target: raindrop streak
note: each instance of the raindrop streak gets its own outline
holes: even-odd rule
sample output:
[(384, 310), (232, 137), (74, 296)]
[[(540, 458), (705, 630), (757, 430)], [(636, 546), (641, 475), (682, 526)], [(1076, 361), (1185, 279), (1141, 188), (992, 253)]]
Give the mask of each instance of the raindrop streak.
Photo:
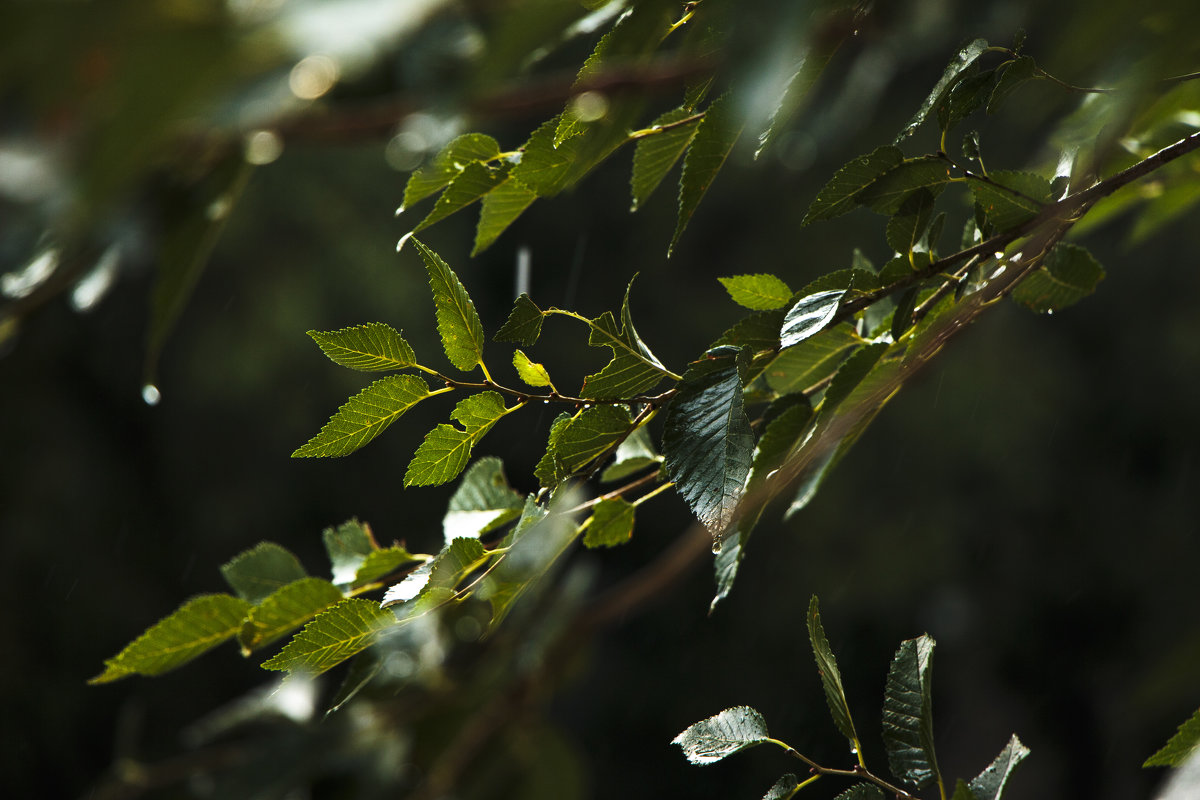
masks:
[(146, 384), (142, 390), (142, 400), (149, 406), (155, 406), (161, 401), (161, 393), (157, 387), (153, 384)]

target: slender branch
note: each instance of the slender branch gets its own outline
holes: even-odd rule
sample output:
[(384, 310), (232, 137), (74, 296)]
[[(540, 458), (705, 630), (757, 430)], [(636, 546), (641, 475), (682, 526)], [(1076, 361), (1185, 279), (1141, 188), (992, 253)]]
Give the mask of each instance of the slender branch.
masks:
[(915, 796), (903, 789), (892, 784), (876, 775), (860, 764), (850, 769), (840, 769), (824, 767), (791, 747), (777, 740), (770, 740), (784, 747), (788, 754), (807, 764), (813, 772), (822, 775), (838, 776), (855, 778), (867, 781), (876, 785), (899, 798), (904, 798), (908, 800), (918, 800)]
[(684, 126), (696, 121), (701, 120), (705, 117), (705, 112), (700, 112), (679, 120), (661, 124), (631, 132), (627, 137), (627, 141), (631, 141), (662, 133), (672, 129)]

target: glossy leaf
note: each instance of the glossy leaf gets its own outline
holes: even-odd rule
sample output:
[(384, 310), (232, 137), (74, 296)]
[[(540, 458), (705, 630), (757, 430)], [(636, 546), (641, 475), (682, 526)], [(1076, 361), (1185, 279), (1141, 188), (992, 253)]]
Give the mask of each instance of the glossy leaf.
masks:
[(785, 315), (783, 308), (776, 310), (752, 314), (744, 318), (724, 332), (711, 346), (715, 347), (725, 345), (740, 347), (748, 346), (754, 351), (772, 349), (779, 345), (779, 336)]
[(524, 497), (510, 487), (503, 470), (503, 464), (499, 458), (489, 456), (480, 459), (468, 470), (450, 500), (443, 522), (443, 531), (446, 543), (460, 537), (478, 537), (520, 516), (524, 503)]
[(754, 274), (718, 278), (734, 301), (740, 305), (755, 310), (771, 310), (785, 307), (794, 294), (784, 281), (772, 274)]
[(883, 715), (883, 736), (891, 771), (898, 778), (920, 789), (940, 780), (934, 749), (932, 725), (931, 695), (932, 661), (935, 642), (928, 634), (902, 643), (892, 662), (887, 679)]
[(623, 479), (652, 465), (661, 464), (662, 456), (658, 454), (653, 445), (647, 428), (643, 426), (638, 428), (621, 442), (614, 455), (613, 463), (601, 473), (601, 481), (611, 482)]
[(1015, 301), (1035, 311), (1045, 313), (1057, 311), (1070, 306), (1092, 293), (1105, 275), (1104, 269), (1084, 247), (1068, 243), (1059, 243), (1047, 255), (1042, 266), (1021, 281), (1014, 290), (1012, 296)]
[(795, 775), (790, 773), (782, 776), (776, 781), (764, 796), (762, 800), (789, 800), (795, 793), (799, 786), (799, 781)]
[(589, 321), (590, 330), (588, 344), (595, 347), (608, 347), (613, 353), (612, 359), (601, 371), (585, 377), (581, 393), (584, 398), (605, 400), (631, 398), (653, 387), (670, 374), (638, 336), (630, 313), (629, 298), (632, 280), (626, 290), (621, 309), (621, 324), (619, 328), (611, 311)]
[(969, 69), (988, 47), (986, 40), (976, 39), (963, 48), (948, 64), (939, 80), (914, 116), (897, 137), (896, 143), (912, 135), (925, 120), (930, 112), (937, 106), (963, 73)]
[(354, 587), (360, 587), (373, 582), (394, 572), (404, 565), (419, 561), (424, 562), (428, 556), (420, 556), (409, 553), (406, 549), (397, 545), (376, 550), (368, 555), (358, 569), (354, 581)]
[(354, 582), (358, 570), (363, 562), (377, 547), (369, 528), (355, 518), (335, 528), (331, 527), (324, 529), (322, 536), (324, 545), (331, 563), (334, 584), (348, 585)]
[(251, 604), (245, 600), (225, 594), (210, 594), (196, 597), (186, 602), (174, 612), (151, 627), (114, 657), (106, 660), (104, 672), (89, 680), (90, 684), (106, 683), (134, 674), (150, 676), (162, 674), (191, 660), (235, 635), (241, 627)]
[(726, 160), (742, 131), (743, 125), (737, 114), (729, 95), (723, 95), (708, 107), (684, 158), (684, 163), (680, 182), (679, 205), (677, 224), (668, 251), (670, 255), (702, 199)]
[(1010, 230), (1035, 217), (1046, 203), (1050, 202), (1053, 192), (1050, 182), (1041, 176), (1033, 173), (998, 170), (989, 174), (989, 183), (973, 177), (969, 179), (976, 203), (990, 224), (999, 232)]
[(470, 133), (458, 137), (447, 144), (434, 158), (431, 163), (415, 171), (408, 180), (403, 197), (404, 206), (408, 206), (440, 190), (450, 184), (467, 165), (492, 160), (500, 156), (499, 144), (492, 137), (477, 133)]
[(791, 347), (821, 332), (831, 321), (837, 312), (841, 301), (849, 290), (839, 289), (819, 292), (805, 296), (792, 305), (787, 311), (780, 332), (780, 346), (784, 348)]
[(510, 342), (531, 346), (536, 342), (540, 335), (545, 313), (523, 292), (515, 301), (514, 307), (505, 323), (497, 332), (494, 337), (495, 341)]
[(372, 645), (383, 631), (396, 625), (397, 619), (392, 612), (381, 609), (378, 603), (369, 600), (353, 598), (343, 600), (319, 613), (275, 656), (261, 665), (265, 669), (312, 675), (324, 672)]
[(471, 255), (477, 255), (489, 247), (538, 197), (538, 193), (510, 175), (508, 178), (490, 191), (482, 198), (481, 209), (474, 244)]
[(238, 640), (245, 655), (272, 642), (309, 621), (319, 612), (343, 599), (343, 593), (329, 581), (309, 576), (293, 582), (277, 590), (256, 606), (250, 609), (238, 633)]
[(969, 786), (974, 800), (1000, 800), (1002, 794), (1008, 780), (1015, 768), (1030, 754), (1030, 750), (1021, 743), (1018, 737), (1014, 734), (1001, 752), (987, 768), (970, 782)]
[(332, 361), (342, 366), (361, 371), (387, 371), (403, 369), (417, 365), (414, 352), (398, 331), (383, 323), (368, 323), (363, 325), (330, 332), (308, 331), (309, 335)]
[(840, 168), (820, 191), (803, 218), (802, 225), (807, 225), (818, 220), (831, 219), (846, 213), (861, 205), (857, 195), (885, 173), (899, 166), (904, 160), (903, 153), (896, 147), (889, 145), (875, 149), (872, 153), (855, 158)]
[(446, 188), (430, 212), (411, 232), (415, 233), (421, 231), (478, 201), (506, 180), (508, 176), (509, 167), (491, 168), (479, 162), (473, 162), (466, 165)]
[(544, 365), (534, 362), (521, 350), (514, 350), (513, 365), (522, 381), (531, 387), (545, 387), (552, 386), (552, 381)]
[(379, 379), (348, 400), (319, 432), (305, 444), (292, 453), (292, 457), (338, 457), (347, 455), (363, 447), (379, 435), (397, 419), (419, 402), (431, 395), (428, 385), (419, 376), (399, 375)]
[(474, 446), (509, 409), (505, 407), (501, 396), (497, 392), (487, 391), (465, 398), (458, 403), (451, 414), (451, 419), (461, 423), (461, 428), (447, 423), (439, 425), (428, 434), (415, 453), (405, 473), (404, 486), (421, 486), (440, 485), (456, 477), (466, 465)]
[(754, 451), (754, 437), (744, 406), (742, 381), (736, 360), (730, 357), (706, 358), (692, 364), (685, 374), (666, 412), (663, 437), (664, 465), (677, 490), (697, 516), (714, 535), (719, 535), (728, 525), (743, 495)]
[(412, 241), (422, 255), (428, 274), (436, 310), (437, 326), (445, 352), (452, 365), (466, 373), (482, 362), (483, 330), (477, 312), (465, 288), (454, 272), (444, 260), (414, 237)]
[(1027, 56), (1023, 56), (1000, 66), (997, 70), (999, 76), (991, 92), (986, 109), (988, 114), (995, 113), (1001, 103), (1021, 85), (1035, 76), (1036, 64), (1034, 58)]
[(879, 213), (887, 215), (897, 214), (912, 194), (922, 190), (928, 191), (936, 196), (952, 178), (948, 162), (935, 156), (924, 156), (907, 160), (885, 172), (857, 195), (858, 201)]
[(285, 548), (273, 542), (262, 542), (254, 547), (239, 554), (220, 568), (223, 577), (238, 596), (251, 603), (258, 603), (281, 587), (308, 575), (296, 556)]
[(1187, 720), (1180, 725), (1175, 735), (1161, 748), (1143, 763), (1142, 767), (1152, 767), (1156, 766), (1177, 767), (1183, 764), (1200, 746), (1200, 709)]
[(651, 123), (650, 128), (667, 125), (673, 126), (659, 132), (638, 139), (634, 153), (631, 180), (632, 212), (641, 208), (691, 143), (701, 121), (697, 119), (683, 124), (675, 124), (696, 115), (691, 107), (680, 107), (661, 115)]
[(714, 763), (728, 756), (768, 741), (769, 737), (765, 719), (754, 709), (744, 705), (727, 709), (714, 716), (691, 725), (672, 740), (672, 744), (679, 745), (689, 762), (699, 765)]
[(834, 722), (838, 729), (847, 739), (852, 749), (860, 747), (836, 659), (830, 647), (820, 619), (817, 595), (813, 595), (810, 601), (807, 617), (808, 634), (820, 676), (827, 704)]
[(611, 547), (626, 543), (632, 538), (636, 509), (633, 504), (620, 497), (604, 498), (594, 507), (590, 525), (586, 529), (583, 542), (587, 548), (603, 547)]

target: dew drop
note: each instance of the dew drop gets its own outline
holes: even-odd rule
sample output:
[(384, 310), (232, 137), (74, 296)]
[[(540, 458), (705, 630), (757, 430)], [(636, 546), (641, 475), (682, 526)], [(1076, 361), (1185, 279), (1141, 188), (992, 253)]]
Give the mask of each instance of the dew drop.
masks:
[(149, 406), (155, 406), (161, 401), (161, 391), (153, 384), (145, 384), (142, 389), (142, 400)]
[(402, 204), (396, 208), (395, 212), (395, 216), (398, 217), (406, 211), (406, 205)]

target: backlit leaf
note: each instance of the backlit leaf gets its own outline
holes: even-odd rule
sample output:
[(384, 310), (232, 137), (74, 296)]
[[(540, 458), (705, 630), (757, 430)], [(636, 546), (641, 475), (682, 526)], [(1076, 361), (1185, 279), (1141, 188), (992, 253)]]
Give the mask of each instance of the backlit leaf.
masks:
[(752, 314), (744, 318), (724, 332), (711, 346), (731, 345), (738, 347), (748, 346), (754, 351), (773, 349), (779, 345), (779, 335), (785, 314), (783, 308), (771, 311)]
[(513, 364), (521, 380), (529, 386), (538, 387), (553, 386), (547, 370), (542, 364), (533, 362), (522, 350), (518, 349), (514, 351)]
[(729, 95), (723, 95), (709, 106), (685, 155), (680, 184), (678, 219), (668, 251), (670, 255), (704, 195), (720, 170), (740, 135), (744, 124), (738, 117)]
[(1015, 301), (1037, 312), (1047, 313), (1069, 307), (1092, 293), (1105, 275), (1104, 269), (1084, 247), (1069, 243), (1059, 243), (1048, 253), (1041, 266), (1018, 284), (1011, 295)]
[(974, 796), (969, 786), (966, 781), (960, 778), (956, 782), (955, 788), (950, 800), (975, 800)]
[(451, 414), (451, 419), (461, 423), (461, 428), (448, 424), (439, 425), (427, 435), (408, 466), (404, 479), (404, 486), (426, 486), (442, 484), (456, 477), (467, 464), (473, 447), (509, 409), (505, 408), (502, 397), (496, 392), (487, 391), (465, 398), (458, 403)]
[(855, 158), (840, 168), (820, 191), (803, 218), (802, 225), (807, 225), (818, 220), (831, 219), (846, 213), (861, 205), (857, 197), (859, 193), (886, 172), (900, 165), (904, 160), (902, 152), (894, 146), (888, 145), (876, 149), (872, 153)]
[(784, 348), (791, 347), (820, 332), (826, 327), (836, 314), (840, 303), (848, 290), (840, 289), (819, 292), (805, 296), (796, 302), (788, 309), (780, 330), (780, 346)]
[(186, 602), (177, 610), (151, 627), (114, 657), (106, 660), (104, 672), (88, 681), (92, 684), (106, 683), (134, 674), (150, 676), (162, 674), (193, 659), (236, 634), (241, 627), (251, 604), (245, 600), (225, 594), (210, 594), (196, 597)]
[(477, 161), (466, 165), (446, 188), (428, 215), (411, 232), (419, 232), (472, 204), (494, 189), (507, 179), (509, 170), (507, 164), (499, 168), (490, 168)]
[(857, 335), (851, 323), (843, 323), (824, 331), (780, 352), (764, 372), (769, 386), (779, 394), (805, 391), (835, 372), (838, 366), (862, 341)]
[(555, 457), (562, 463), (568, 474), (576, 472), (607, 451), (628, 434), (632, 425), (628, 410), (624, 406), (598, 405), (583, 410), (562, 429), (555, 443)]
[(571, 414), (561, 413), (552, 422), (545, 451), (535, 468), (534, 473), (541, 487), (552, 488), (556, 486), (569, 475), (561, 460), (556, 457), (557, 442), (562, 433), (574, 418)]
[(539, 197), (551, 196), (563, 190), (568, 184), (568, 177), (576, 159), (581, 141), (579, 136), (562, 141), (556, 146), (554, 140), (560, 118), (557, 116), (538, 127), (523, 146), (521, 159), (512, 172), (512, 178)]
[(292, 453), (292, 457), (335, 457), (347, 455), (368, 444), (404, 413), (431, 394), (428, 386), (422, 378), (409, 375), (387, 376), (375, 381), (345, 403), (316, 436)]
[(402, 566), (418, 561), (425, 561), (428, 556), (419, 556), (409, 553), (405, 548), (396, 545), (376, 550), (369, 554), (358, 569), (354, 581), (354, 586), (359, 587), (373, 582), (394, 572)]
[(769, 738), (765, 719), (754, 709), (744, 705), (727, 709), (714, 716), (691, 725), (672, 740), (672, 744), (679, 745), (689, 762), (699, 765), (714, 763), (743, 750), (766, 742)]
[(330, 527), (324, 530), (322, 536), (324, 545), (332, 566), (333, 582), (339, 585), (348, 585), (354, 582), (359, 568), (370, 553), (377, 549), (369, 527), (354, 519), (344, 523), (336, 528)]
[(653, 387), (670, 374), (638, 336), (630, 313), (629, 298), (632, 280), (626, 290), (621, 309), (621, 324), (618, 329), (614, 316), (609, 312), (589, 321), (590, 330), (588, 344), (595, 347), (609, 347), (613, 353), (613, 359), (600, 371), (585, 377), (581, 393), (583, 397), (593, 399), (617, 399), (630, 398)]
[(663, 458), (655, 450), (648, 430), (645, 426), (641, 426), (623, 440), (616, 450), (613, 463), (602, 472), (601, 479), (604, 483), (620, 480), (644, 469), (649, 466), (660, 464)]
[(987, 768), (970, 782), (969, 786), (974, 800), (1000, 800), (1007, 781), (1017, 766), (1030, 754), (1030, 750), (1022, 744), (1018, 737), (1014, 734), (1001, 752)]
[(891, 771), (898, 778), (920, 789), (940, 780), (934, 749), (932, 725), (931, 695), (932, 661), (935, 642), (928, 634), (902, 643), (892, 662), (887, 679), (883, 715), (883, 736)]
[(343, 593), (327, 580), (311, 577), (295, 581), (275, 591), (260, 604), (250, 609), (238, 634), (238, 640), (245, 655), (276, 640), (292, 630), (301, 626), (327, 607), (343, 599)]
[(544, 313), (526, 294), (522, 293), (516, 300), (512, 311), (507, 321), (497, 332), (494, 337), (495, 341), (520, 343), (526, 346), (532, 346), (540, 336)]
[(810, 601), (807, 618), (808, 635), (817, 665), (828, 706), (835, 725), (850, 743), (851, 748), (858, 748), (859, 744), (836, 659), (830, 647), (820, 619), (817, 595), (813, 595)]
[(387, 371), (404, 369), (416, 365), (415, 354), (399, 332), (384, 323), (368, 323), (364, 325), (329, 332), (309, 331), (308, 334), (331, 360), (342, 366), (361, 371)]
[(635, 147), (631, 179), (632, 211), (637, 211), (655, 190), (695, 137), (700, 119), (676, 125), (679, 121), (695, 116), (695, 110), (685, 106), (667, 112), (654, 120), (649, 127), (674, 125), (660, 132), (640, 138)]
[(753, 274), (718, 278), (736, 304), (755, 310), (770, 310), (784, 307), (792, 297), (793, 293), (786, 283), (773, 274)]
[(296, 556), (285, 548), (273, 542), (262, 542), (254, 547), (239, 554), (221, 567), (222, 576), (239, 597), (251, 603), (258, 603), (281, 587), (308, 575)]
[(1178, 731), (1164, 746), (1145, 761), (1142, 766), (1147, 767), (1162, 766), (1177, 767), (1184, 763), (1200, 746), (1200, 709), (1180, 725)]
[(471, 256), (479, 254), (490, 246), (538, 197), (538, 193), (526, 186), (517, 179), (510, 177), (488, 192), (482, 199), (480, 215)]
[(499, 458), (489, 456), (480, 459), (468, 470), (451, 498), (442, 524), (446, 543), (460, 537), (478, 537), (520, 516), (524, 503), (524, 497), (510, 487), (503, 470), (503, 464)]
[(587, 548), (610, 547), (626, 543), (632, 538), (636, 507), (621, 497), (601, 499), (594, 508), (590, 525), (586, 529), (583, 542)]
[(408, 206), (438, 191), (449, 184), (470, 164), (493, 160), (500, 155), (499, 144), (492, 137), (477, 133), (470, 133), (455, 138), (440, 151), (429, 164), (417, 170), (410, 176), (405, 189), (403, 204)]
[(927, 117), (930, 111), (936, 107), (958, 79), (987, 49), (988, 45), (985, 39), (976, 39), (962, 49), (946, 67), (941, 77), (918, 111), (897, 137), (896, 143), (911, 136)]
[(383, 631), (396, 625), (397, 619), (392, 612), (381, 609), (378, 603), (370, 600), (352, 598), (343, 600), (319, 613), (275, 656), (262, 664), (264, 669), (314, 675), (324, 672), (372, 645)]
[(968, 179), (977, 204), (989, 223), (999, 232), (1010, 230), (1031, 219), (1051, 200), (1053, 192), (1050, 181), (1034, 173), (999, 170), (988, 174), (989, 183), (977, 178)]
[(482, 351), (484, 336), (480, 320), (473, 304), (465, 288), (454, 272), (444, 260), (414, 237), (412, 241), (422, 255), (428, 273), (436, 311), (437, 325), (447, 357), (455, 367), (465, 372), (469, 371), (482, 362)]
[(891, 215), (897, 213), (911, 194), (921, 190), (927, 190), (936, 196), (952, 178), (948, 162), (935, 156), (925, 156), (906, 160), (885, 172), (857, 195), (857, 200), (880, 214)]

